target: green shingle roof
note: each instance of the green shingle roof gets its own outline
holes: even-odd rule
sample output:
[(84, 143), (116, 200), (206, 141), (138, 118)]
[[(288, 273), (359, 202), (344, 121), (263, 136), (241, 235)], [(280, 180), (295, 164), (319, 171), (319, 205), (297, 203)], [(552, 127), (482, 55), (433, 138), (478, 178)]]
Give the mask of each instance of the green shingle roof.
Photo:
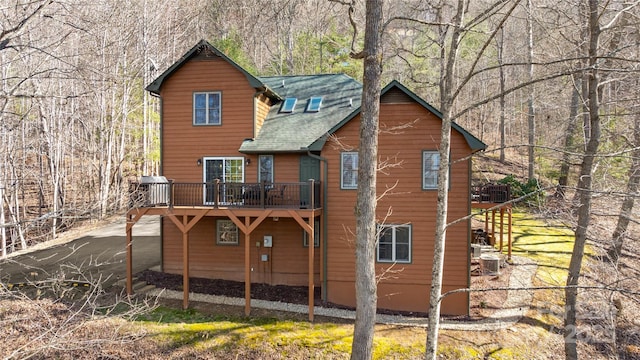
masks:
[[(282, 98), (297, 97), (297, 103), (292, 113), (280, 113), (281, 104), (277, 104), (272, 107), (256, 139), (244, 141), (239, 150), (244, 153), (306, 152), (308, 150), (321, 150), (310, 147), (320, 138), (324, 137), (328, 131), (360, 107), (362, 85), (351, 77), (343, 74), (326, 74), (322, 75), (288, 76), (263, 77), (259, 79)], [(322, 97), (322, 106), (318, 112), (307, 112), (306, 108), (310, 97)]]

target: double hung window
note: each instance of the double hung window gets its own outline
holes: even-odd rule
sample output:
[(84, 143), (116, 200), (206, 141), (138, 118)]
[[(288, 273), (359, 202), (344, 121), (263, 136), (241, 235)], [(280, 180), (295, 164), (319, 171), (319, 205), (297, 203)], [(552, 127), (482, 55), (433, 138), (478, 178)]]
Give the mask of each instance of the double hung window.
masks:
[(197, 92), (193, 94), (193, 125), (221, 125), (221, 92)]
[(341, 155), (341, 189), (357, 189), (358, 173), (358, 152), (343, 152)]
[(380, 225), (378, 229), (379, 233), (379, 239), (377, 249), (377, 262), (390, 262), (407, 263), (411, 262), (411, 225)]
[(216, 244), (221, 245), (239, 245), (238, 234), (238, 228), (232, 220), (226, 219), (218, 219), (216, 222)]
[(440, 160), (440, 156), (438, 151), (423, 151), (423, 175), (422, 188), (426, 190), (437, 189), (438, 183), (438, 173)]

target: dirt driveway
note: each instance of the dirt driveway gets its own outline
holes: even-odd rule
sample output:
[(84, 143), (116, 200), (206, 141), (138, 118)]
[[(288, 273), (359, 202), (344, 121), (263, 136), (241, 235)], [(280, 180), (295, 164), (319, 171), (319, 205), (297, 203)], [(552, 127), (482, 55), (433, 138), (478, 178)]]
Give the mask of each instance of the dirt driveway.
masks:
[[(5, 284), (10, 283), (14, 284), (30, 281), (40, 281), (54, 278), (59, 279), (70, 279), (82, 281), (93, 281), (100, 280), (104, 289), (119, 280), (126, 277), (126, 245), (125, 220), (123, 216), (116, 221), (77, 236), (62, 243), (58, 241), (37, 245), (40, 249), (16, 254), (0, 261), (0, 281)], [(160, 239), (159, 216), (144, 216), (133, 228), (133, 274), (160, 264)]]

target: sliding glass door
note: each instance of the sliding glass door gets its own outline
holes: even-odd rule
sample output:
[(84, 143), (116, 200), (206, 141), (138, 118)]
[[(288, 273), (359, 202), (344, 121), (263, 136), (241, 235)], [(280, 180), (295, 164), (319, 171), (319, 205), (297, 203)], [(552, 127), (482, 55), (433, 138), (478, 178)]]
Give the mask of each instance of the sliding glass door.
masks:
[(226, 185), (232, 183), (244, 183), (244, 158), (240, 157), (204, 157), (203, 178), (205, 183), (204, 200), (205, 204), (213, 204), (215, 201), (215, 194), (214, 187), (217, 179), (220, 184), (219, 193), (219, 197), (218, 201), (222, 203), (234, 202), (233, 196), (235, 188)]

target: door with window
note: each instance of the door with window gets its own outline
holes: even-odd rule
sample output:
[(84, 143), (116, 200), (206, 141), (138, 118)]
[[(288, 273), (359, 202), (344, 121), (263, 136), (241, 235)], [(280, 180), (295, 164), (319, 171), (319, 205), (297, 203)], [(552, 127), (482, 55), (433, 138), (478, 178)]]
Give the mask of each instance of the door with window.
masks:
[[(214, 204), (216, 193), (218, 196), (218, 202), (223, 203), (231, 203), (239, 199), (236, 193), (241, 194), (241, 185), (244, 181), (244, 159), (240, 157), (231, 157), (227, 158), (217, 157), (204, 157), (203, 178), (205, 183), (204, 204)], [(216, 180), (219, 180), (220, 185), (219, 189), (215, 189)], [(234, 186), (234, 183), (239, 185)]]
[[(306, 155), (300, 156), (300, 182), (307, 182), (311, 179), (314, 179), (316, 181), (320, 181), (320, 161), (317, 159)], [(308, 185), (302, 185), (300, 191), (300, 205), (302, 206), (309, 205), (313, 206), (313, 204), (309, 204), (311, 197), (311, 191), (314, 189), (309, 189)], [(315, 194), (316, 196), (319, 194)]]

